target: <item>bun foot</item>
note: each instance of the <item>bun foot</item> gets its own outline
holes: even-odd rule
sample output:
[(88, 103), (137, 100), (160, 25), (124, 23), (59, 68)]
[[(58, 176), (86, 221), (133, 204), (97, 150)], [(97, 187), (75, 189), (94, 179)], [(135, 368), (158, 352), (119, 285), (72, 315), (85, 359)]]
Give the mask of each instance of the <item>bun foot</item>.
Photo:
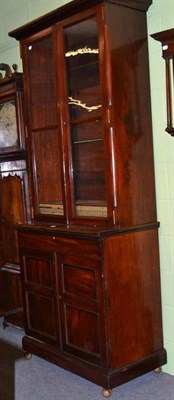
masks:
[(28, 352), (25, 352), (24, 356), (26, 360), (30, 360), (32, 358), (32, 354)]
[(103, 389), (102, 392), (103, 397), (108, 398), (111, 396), (112, 392), (112, 390), (108, 389)]
[(162, 367), (159, 367), (157, 368), (153, 371), (157, 374), (161, 373), (162, 371)]

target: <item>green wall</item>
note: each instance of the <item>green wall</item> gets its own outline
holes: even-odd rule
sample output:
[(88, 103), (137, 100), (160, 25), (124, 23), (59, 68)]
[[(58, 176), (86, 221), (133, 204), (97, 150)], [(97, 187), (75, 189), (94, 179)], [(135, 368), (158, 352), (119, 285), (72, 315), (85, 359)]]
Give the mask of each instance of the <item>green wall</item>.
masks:
[(168, 364), (162, 370), (174, 375), (174, 139), (168, 134), (165, 131), (167, 121), (166, 110), (165, 71), (165, 63), (162, 57), (162, 52), (161, 43), (154, 40), (150, 37), (150, 34), (172, 28), (174, 27), (174, 0), (153, 0), (153, 5), (149, 8), (148, 15), (149, 47), (151, 86), (151, 95), (152, 111), (155, 161), (156, 184), (157, 206), (158, 219), (160, 222), (160, 249), (161, 271), (162, 296), (164, 340), (168, 355)]

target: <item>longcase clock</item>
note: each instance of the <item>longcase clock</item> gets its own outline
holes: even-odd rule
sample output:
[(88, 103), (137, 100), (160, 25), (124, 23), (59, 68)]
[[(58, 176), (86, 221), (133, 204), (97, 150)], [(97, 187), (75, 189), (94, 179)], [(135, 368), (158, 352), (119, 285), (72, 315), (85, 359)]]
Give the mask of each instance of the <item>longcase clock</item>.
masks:
[[(0, 315), (4, 317), (4, 327), (10, 324), (12, 324), (18, 327), (23, 327), (23, 311), (21, 291), (20, 269), (17, 240), (17, 236), (14, 224), (27, 221), (28, 217), (28, 190), (26, 164), (26, 154), (24, 134), (23, 103), (23, 78), (21, 73), (13, 72), (0, 77), (0, 290)], [(0, 64), (0, 68), (10, 71), (10, 67), (5, 64)]]

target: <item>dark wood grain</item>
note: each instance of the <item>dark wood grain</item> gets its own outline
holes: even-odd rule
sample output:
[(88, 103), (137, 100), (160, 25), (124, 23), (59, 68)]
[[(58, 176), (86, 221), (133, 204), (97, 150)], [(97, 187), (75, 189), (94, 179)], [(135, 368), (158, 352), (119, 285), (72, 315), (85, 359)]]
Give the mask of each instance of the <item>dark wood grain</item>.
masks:
[[(10, 35), (20, 40), (24, 72), (25, 111), (28, 139), (29, 171), (32, 217), (30, 223), (16, 224), (20, 257), (26, 334), (23, 340), (23, 348), (27, 351), (36, 354), (109, 390), (166, 363), (166, 352), (163, 345), (158, 237), (159, 224), (156, 215), (156, 207), (148, 57), (146, 11), (152, 1), (128, 0), (108, 1), (77, 0), (10, 33)], [(64, 207), (62, 215), (41, 211), (41, 201)], [(37, 67), (39, 53), (42, 58), (41, 68)], [(90, 107), (98, 105), (93, 114)], [(48, 54), (51, 54), (49, 71)], [(32, 50), (34, 59), (29, 61)], [(51, 103), (46, 99), (46, 90)], [(42, 88), (45, 92), (42, 98)]]
[(79, 238), (72, 256), (74, 237), (64, 238), (64, 245), (56, 230), (53, 248), (49, 236), (43, 235), (43, 240), (38, 240), (42, 235), (23, 230), (21, 225), (19, 235), (21, 261), (23, 265), (22, 272), (23, 291), (26, 320), (26, 334), (23, 343), (24, 349), (42, 357), (107, 388), (112, 388), (130, 380), (161, 365), (166, 362), (166, 353), (163, 346), (158, 245), (158, 232), (157, 228), (122, 233), (118, 231), (106, 237), (90, 241), (96, 248), (100, 248), (100, 256), (97, 261), (90, 252), (85, 252), (80, 256), (83, 241)]

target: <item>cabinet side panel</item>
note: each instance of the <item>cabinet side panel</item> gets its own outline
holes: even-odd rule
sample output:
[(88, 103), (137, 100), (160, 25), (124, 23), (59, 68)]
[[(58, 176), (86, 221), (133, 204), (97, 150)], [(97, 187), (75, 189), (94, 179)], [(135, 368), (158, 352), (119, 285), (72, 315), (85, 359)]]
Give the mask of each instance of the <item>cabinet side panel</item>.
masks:
[(112, 83), (114, 132), (116, 147), (117, 194), (120, 222), (120, 226), (128, 226), (156, 221), (155, 189), (154, 180), (153, 145), (152, 140), (151, 110), (150, 93), (149, 72), (146, 19), (146, 13), (138, 10), (111, 4), (107, 4), (106, 9), (106, 21), (109, 31), (111, 55)]
[(111, 360), (112, 368), (118, 368), (141, 359), (161, 349), (163, 345), (161, 313), (160, 277), (159, 268), (158, 243), (158, 234), (156, 230), (151, 230), (134, 233), (129, 233), (104, 240), (105, 273), (108, 301), (108, 325), (109, 329)]

